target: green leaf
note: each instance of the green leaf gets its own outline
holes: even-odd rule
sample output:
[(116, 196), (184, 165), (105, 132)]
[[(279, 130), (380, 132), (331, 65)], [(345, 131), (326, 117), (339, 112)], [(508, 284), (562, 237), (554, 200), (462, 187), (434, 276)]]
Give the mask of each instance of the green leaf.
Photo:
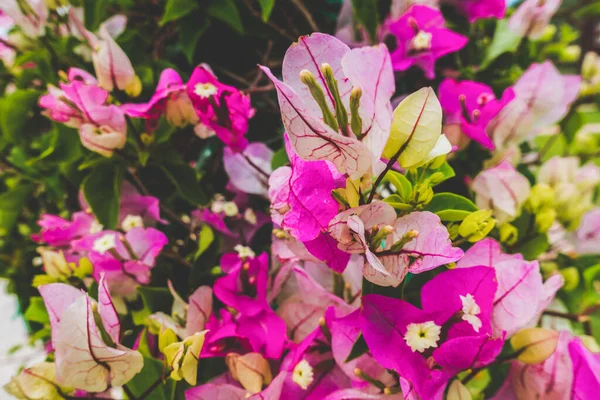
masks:
[(439, 173), (443, 174), (444, 178), (440, 180), (436, 180), (436, 184), (431, 186), (435, 186), (447, 180), (456, 176), (454, 169), (450, 166), (448, 162), (444, 162), (439, 168), (435, 169), (428, 169), (424, 176), (424, 180), (432, 176), (430, 175), (436, 174), (434, 173)]
[(496, 28), (492, 42), (488, 47), (483, 61), (481, 64), (481, 69), (484, 69), (488, 66), (499, 56), (507, 52), (515, 52), (518, 48), (523, 38), (508, 27), (508, 19), (497, 20)]
[[(168, 374), (163, 361), (154, 358), (144, 357), (144, 362), (142, 370), (127, 383), (127, 387), (132, 393), (136, 397), (140, 396), (157, 381), (163, 377), (168, 378)], [(176, 385), (172, 379), (165, 379), (163, 383), (159, 384), (150, 394), (144, 397), (145, 400), (168, 400), (173, 399)]]
[(587, 18), (592, 18), (600, 15), (600, 1), (596, 1), (583, 7), (578, 10), (574, 13), (573, 12), (573, 17), (580, 19)]
[(441, 211), (437, 211), (435, 214), (439, 216), (442, 221), (455, 222), (464, 220), (464, 219), (472, 213), (471, 211), (457, 210), (443, 210)]
[(193, 64), (195, 51), (197, 46), (198, 41), (210, 26), (210, 21), (206, 20), (201, 21), (203, 16), (198, 13), (193, 13), (181, 21), (179, 27), (179, 42), (186, 58), (190, 64)]
[(354, 11), (354, 15), (360, 24), (365, 28), (372, 43), (377, 43), (377, 30), (379, 22), (378, 9), (378, 0), (352, 0), (352, 4)]
[(397, 193), (400, 198), (402, 203), (408, 200), (412, 193), (413, 189), (411, 182), (407, 179), (405, 175), (399, 173), (394, 171), (388, 171), (385, 177), (396, 189)]
[(238, 9), (234, 0), (215, 0), (207, 9), (207, 13), (214, 18), (219, 20), (227, 24), (239, 33), (244, 35), (244, 29), (243, 25)]
[(413, 206), (404, 202), (404, 200), (397, 194), (393, 194), (382, 200), (392, 206), (396, 210), (405, 212), (413, 210)]
[(30, 303), (23, 315), (25, 319), (32, 322), (36, 322), (42, 324), (50, 324), (49, 316), (42, 298), (38, 296), (34, 297), (30, 298)]
[(544, 234), (538, 234), (520, 245), (515, 249), (514, 253), (521, 253), (526, 260), (535, 260), (538, 256), (544, 252), (549, 248), (549, 244), (547, 236)]
[(199, 2), (196, 0), (168, 0), (165, 7), (165, 11), (161, 20), (159, 24), (162, 26), (169, 22), (177, 20), (184, 17), (199, 7)]
[(176, 187), (179, 194), (186, 200), (193, 205), (197, 205), (206, 204), (208, 201), (207, 195), (203, 191), (197, 179), (196, 172), (188, 165), (176, 163), (164, 163), (159, 166)]
[(107, 229), (113, 229), (117, 226), (118, 222), (120, 207), (120, 196), (121, 186), (123, 179), (123, 169), (111, 162), (105, 162), (96, 166), (88, 176), (82, 181), (82, 189), (84, 197), (98, 221), (101, 224)]
[(145, 309), (151, 313), (164, 312), (170, 315), (173, 302), (173, 298), (170, 292), (167, 288), (161, 287), (141, 286), (137, 288), (137, 290), (141, 297)]
[(289, 163), (289, 159), (286, 151), (285, 148), (281, 148), (275, 152), (271, 161), (271, 166), (272, 170), (274, 170)]
[(355, 359), (366, 353), (368, 351), (368, 347), (362, 333), (360, 333), (358, 337), (354, 343), (350, 352), (348, 356), (344, 362), (346, 363), (350, 362)]
[(275, 2), (275, 0), (259, 0), (259, 4), (261, 9), (261, 13), (263, 21), (266, 22), (268, 21), (271, 15)]
[(107, 19), (108, 1), (106, 0), (83, 0), (84, 18), (85, 25), (88, 30), (92, 31), (96, 31), (101, 23)]
[(8, 234), (14, 227), (20, 215), (27, 198), (31, 195), (33, 188), (31, 185), (25, 184), (20, 184), (17, 187), (0, 195), (0, 237)]
[(200, 230), (198, 245), (198, 249), (195, 255), (195, 259), (201, 256), (209, 247), (213, 242), (215, 238), (214, 232), (212, 230), (208, 225), (202, 225), (201, 232)]
[(54, 164), (67, 163), (73, 162), (80, 158), (83, 154), (83, 149), (77, 131), (62, 124), (56, 124), (54, 129), (51, 134), (52, 136), (48, 147), (37, 157), (28, 161), (29, 166), (41, 161)]
[(40, 93), (32, 90), (17, 90), (3, 99), (0, 111), (0, 129), (5, 139), (9, 142), (16, 143), (20, 143), (25, 141), (27, 137), (26, 126), (29, 121), (38, 100)]
[(600, 123), (600, 111), (576, 111), (565, 121), (563, 121), (564, 125), (563, 131), (565, 132), (565, 136), (568, 143), (571, 143), (575, 137), (577, 133), (584, 125), (589, 124), (596, 124)]
[(555, 135), (546, 135), (536, 136), (534, 139), (534, 143), (536, 147), (540, 150), (541, 161), (542, 163), (548, 160), (554, 156), (562, 156), (566, 154), (567, 142), (565, 136), (561, 134)]
[(587, 289), (594, 289), (594, 286), (596, 281), (600, 281), (600, 264), (599, 264), (592, 266), (585, 269), (582, 274), (584, 279), (585, 285)]
[(477, 206), (470, 200), (462, 196), (451, 193), (439, 193), (434, 195), (431, 201), (425, 208), (426, 211), (429, 211), (437, 214), (438, 212), (448, 210), (459, 210), (466, 211), (470, 213), (478, 210)]

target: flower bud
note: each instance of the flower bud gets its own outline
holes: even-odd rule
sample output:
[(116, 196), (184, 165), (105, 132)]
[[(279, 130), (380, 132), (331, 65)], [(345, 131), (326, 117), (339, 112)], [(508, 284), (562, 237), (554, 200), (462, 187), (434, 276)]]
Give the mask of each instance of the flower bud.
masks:
[(472, 398), (471, 394), (467, 387), (459, 380), (455, 379), (449, 386), (447, 395), (446, 400), (471, 400)]
[(543, 362), (553, 354), (557, 346), (559, 336), (558, 332), (541, 328), (527, 328), (519, 331), (511, 337), (510, 342), (514, 350), (520, 353), (516, 358), (526, 364), (537, 364)]
[(459, 227), (459, 234), (470, 242), (474, 243), (481, 240), (487, 236), (495, 226), (495, 221), (492, 217), (492, 210), (481, 210), (472, 213), (463, 220)]
[(390, 250), (393, 252), (397, 252), (401, 250), (404, 246), (419, 236), (419, 232), (418, 231), (413, 229), (405, 233), (400, 240), (399, 240), (393, 244)]
[[(434, 172), (428, 179), (428, 181), (431, 186), (435, 186), (442, 182), (446, 179), (445, 175), (441, 172)], [(438, 163), (437, 162), (438, 158), (442, 160), (442, 164), (445, 160), (445, 155), (437, 158), (432, 161), (432, 163)], [(433, 170), (440, 167), (433, 167), (433, 164), (430, 166)]]
[(142, 84), (140, 79), (136, 74), (126, 85), (124, 89), (124, 90), (128, 96), (133, 97), (138, 97), (142, 90)]
[(321, 66), (321, 71), (324, 77), (328, 88), (333, 97), (336, 116), (337, 122), (342, 132), (347, 136), (348, 122), (348, 114), (342, 101), (341, 98), (336, 78), (335, 79), (334, 73), (331, 67), (328, 63), (323, 63)]
[(515, 244), (518, 238), (518, 229), (510, 223), (505, 223), (499, 227), (500, 241), (507, 244), (507, 245), (511, 246)]
[(318, 84), (314, 75), (310, 71), (306, 70), (302, 70), (299, 74), (301, 82), (307, 86), (313, 98), (316, 102), (320, 108), (323, 115), (324, 122), (329, 126), (335, 131), (338, 132), (338, 126), (334, 116), (329, 108), (322, 88)]
[(535, 216), (535, 223), (539, 233), (543, 233), (547, 232), (555, 221), (557, 216), (557, 212), (552, 208), (547, 207), (539, 211)]
[(362, 119), (359, 113), (360, 100), (362, 96), (362, 91), (359, 87), (354, 87), (351, 92), (350, 97), (351, 126), (352, 132), (358, 137), (362, 135)]
[(542, 208), (551, 207), (554, 205), (555, 192), (553, 188), (547, 184), (540, 183), (533, 186), (526, 204), (527, 209), (534, 213), (539, 212)]
[(429, 185), (421, 184), (417, 184), (414, 189), (411, 198), (411, 203), (415, 205), (427, 205), (432, 199), (434, 194), (432, 189)]
[(557, 27), (555, 25), (551, 24), (545, 27), (538, 39), (538, 41), (545, 42), (551, 41), (555, 35), (557, 31)]
[(600, 56), (593, 51), (588, 51), (585, 55), (583, 61), (581, 70), (581, 74), (583, 79), (589, 81), (593, 81), (600, 73)]
[(244, 355), (240, 355), (236, 353), (229, 353), (226, 357), (225, 361), (233, 378), (237, 381), (251, 394), (255, 394), (261, 391), (263, 386), (272, 382), (272, 376), (270, 366), (266, 359), (259, 353), (249, 353)]
[(545, 278), (551, 276), (554, 272), (558, 270), (558, 264), (554, 262), (543, 262), (541, 263), (540, 264), (540, 268)]
[(36, 250), (40, 255), (42, 259), (44, 270), (46, 274), (54, 278), (60, 279), (64, 279), (68, 278), (71, 274), (71, 270), (65, 257), (63, 251), (54, 251), (47, 248), (40, 247)]
[(559, 55), (559, 59), (564, 62), (575, 62), (580, 59), (581, 53), (581, 47), (577, 45), (569, 45), (562, 49)]
[(171, 377), (173, 380), (178, 381), (183, 379), (191, 385), (196, 385), (197, 379), (197, 370), (200, 353), (204, 343), (206, 331), (202, 331), (190, 336), (182, 341), (173, 343), (167, 346), (162, 353), (165, 353), (167, 365), (172, 368)]
[(575, 267), (564, 268), (559, 270), (560, 274), (564, 277), (564, 284), (562, 288), (566, 291), (569, 292), (577, 288), (580, 281), (580, 277), (578, 269)]

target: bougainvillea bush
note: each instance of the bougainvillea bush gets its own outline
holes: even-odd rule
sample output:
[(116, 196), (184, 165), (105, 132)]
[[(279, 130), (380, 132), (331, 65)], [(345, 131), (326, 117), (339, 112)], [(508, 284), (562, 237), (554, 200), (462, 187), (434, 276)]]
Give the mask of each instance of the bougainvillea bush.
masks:
[(600, 73), (598, 1), (525, 0), (509, 6), (502, 0), (310, 0), (1, 0), (0, 5), (0, 272), (18, 296), (31, 343), (44, 346), (46, 361), (24, 367), (3, 389), (16, 399), (330, 399), (520, 399), (596, 399), (600, 390)]

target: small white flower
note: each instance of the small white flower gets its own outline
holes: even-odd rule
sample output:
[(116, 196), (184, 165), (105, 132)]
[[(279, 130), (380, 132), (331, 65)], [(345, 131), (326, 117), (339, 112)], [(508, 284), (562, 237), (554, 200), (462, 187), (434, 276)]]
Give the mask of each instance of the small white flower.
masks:
[(223, 212), (223, 207), (225, 203), (224, 201), (220, 200), (216, 200), (212, 202), (211, 207), (211, 211), (216, 214)]
[(93, 246), (93, 250), (101, 254), (103, 254), (110, 250), (115, 248), (116, 245), (115, 236), (114, 234), (106, 234), (95, 240)]
[(202, 139), (206, 139), (208, 138), (216, 135), (216, 132), (211, 128), (205, 124), (201, 123), (197, 123), (194, 128), (194, 132), (198, 137)]
[(423, 323), (412, 323), (407, 326), (407, 331), (404, 337), (407, 344), (413, 352), (417, 351), (422, 352), (426, 349), (432, 347), (437, 347), (437, 343), (440, 339), (441, 327), (432, 321), (428, 321)]
[(213, 95), (217, 94), (218, 90), (216, 86), (210, 83), (199, 83), (194, 86), (194, 93), (202, 98), (208, 98)]
[(137, 215), (127, 215), (124, 219), (121, 224), (121, 227), (123, 231), (127, 232), (136, 227), (144, 227), (143, 219), (141, 216)]
[(255, 225), (257, 222), (257, 218), (255, 212), (251, 209), (249, 208), (245, 210), (244, 215), (244, 219), (249, 223), (253, 225)]
[(293, 371), (293, 382), (297, 383), (304, 391), (308, 388), (313, 381), (314, 377), (313, 369), (307, 361), (303, 359), (303, 360), (298, 363), (295, 367)]
[(227, 217), (233, 217), (239, 214), (239, 210), (236, 204), (235, 203), (230, 201), (231, 202), (225, 202), (223, 205), (223, 211)]
[(98, 233), (100, 232), (104, 229), (103, 225), (98, 222), (97, 220), (94, 220), (91, 225), (89, 231), (90, 234)]
[(480, 318), (476, 315), (480, 314), (481, 310), (474, 298), (470, 293), (467, 293), (466, 296), (459, 295), (462, 303), (462, 309), (463, 313), (462, 320), (464, 320), (471, 324), (473, 328), (478, 333), (482, 325)]
[(411, 46), (415, 51), (427, 50), (431, 48), (432, 33), (431, 33), (420, 30), (412, 40)]
[(240, 244), (239, 244), (234, 247), (234, 249), (240, 258), (251, 258), (255, 257), (255, 254), (253, 250), (249, 247), (244, 246)]

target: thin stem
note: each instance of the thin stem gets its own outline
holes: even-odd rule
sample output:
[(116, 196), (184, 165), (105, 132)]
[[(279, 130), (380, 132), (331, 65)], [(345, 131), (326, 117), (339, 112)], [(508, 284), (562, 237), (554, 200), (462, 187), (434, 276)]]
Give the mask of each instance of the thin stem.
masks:
[(388, 171), (390, 171), (393, 166), (397, 161), (399, 157), (405, 149), (410, 141), (410, 137), (400, 148), (388, 162), (385, 168), (382, 172), (378, 177), (372, 187), (371, 192), (367, 201), (367, 204), (371, 203), (376, 193), (376, 190)]
[(159, 254), (165, 257), (177, 262), (182, 265), (188, 268), (193, 268), (193, 265), (187, 261), (177, 254), (166, 251), (164, 251)]
[[(288, 39), (293, 41), (297, 39), (296, 38), (288, 33), (283, 29), (273, 23), (269, 21), (265, 22), (264, 23), (273, 29), (282, 36)], [(249, 1), (250, 0), (243, 0), (244, 3), (249, 10), (253, 15), (255, 17), (261, 20), (262, 22), (262, 18), (261, 13), (254, 9)]]
[(129, 400), (138, 400), (136, 397), (127, 386), (128, 385), (123, 385), (122, 388), (125, 393), (127, 396)]
[(262, 169), (252, 161), (249, 157), (242, 153), (242, 155), (246, 161), (250, 164), (250, 166), (256, 170), (257, 172), (268, 180), (269, 178), (269, 174)]
[(309, 10), (304, 6), (303, 1), (304, 0), (292, 0), (292, 2), (298, 9), (302, 14), (314, 32), (319, 32), (320, 30), (317, 25)]
[(557, 311), (549, 310), (544, 310), (543, 315), (551, 316), (566, 319), (573, 322), (582, 322), (581, 317), (582, 316), (576, 315), (578, 314), (566, 313)]

